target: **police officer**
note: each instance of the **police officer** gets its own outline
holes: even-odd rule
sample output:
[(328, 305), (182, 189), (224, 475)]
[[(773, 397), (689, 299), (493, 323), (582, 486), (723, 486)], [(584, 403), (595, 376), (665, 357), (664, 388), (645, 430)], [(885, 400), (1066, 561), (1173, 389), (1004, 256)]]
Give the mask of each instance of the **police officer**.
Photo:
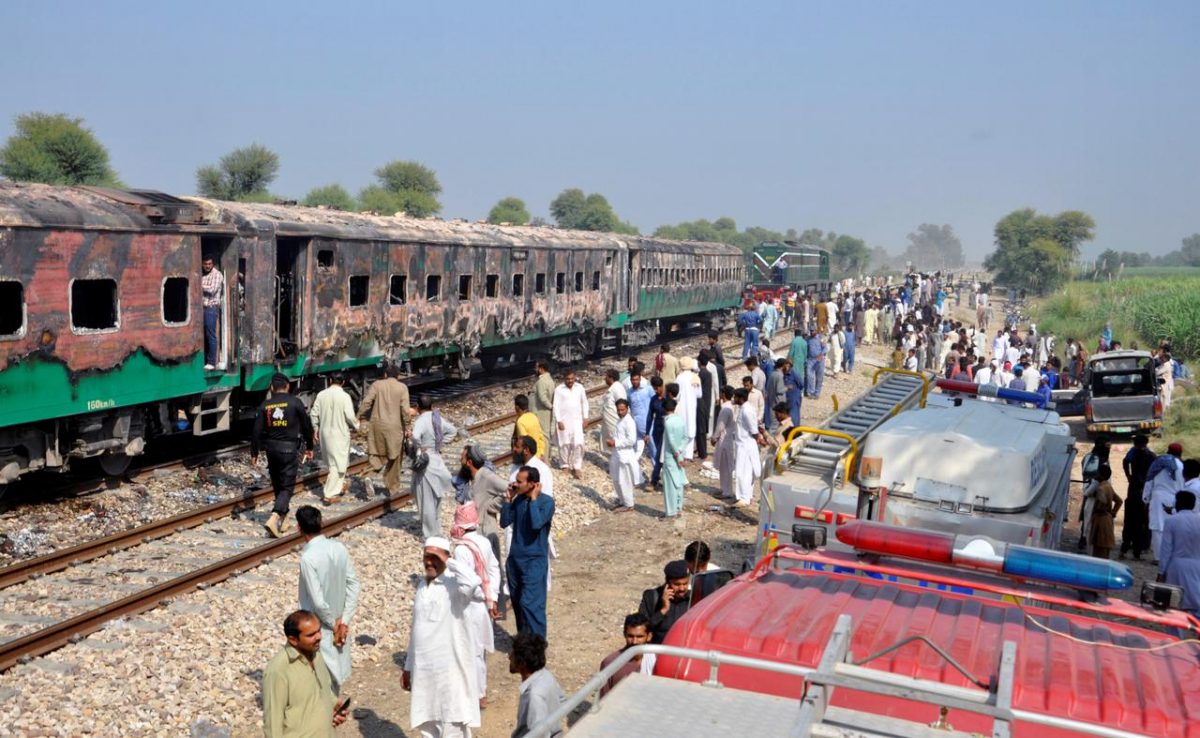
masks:
[(286, 375), (277, 372), (272, 378), (270, 395), (263, 402), (256, 416), (251, 443), (251, 464), (257, 463), (258, 454), (265, 446), (270, 479), (275, 491), (275, 499), (272, 513), (264, 526), (272, 537), (280, 538), (283, 522), (287, 515), (300, 461), (301, 446), (305, 462), (313, 458), (314, 432), (308, 412), (302, 402), (289, 392), (289, 381)]

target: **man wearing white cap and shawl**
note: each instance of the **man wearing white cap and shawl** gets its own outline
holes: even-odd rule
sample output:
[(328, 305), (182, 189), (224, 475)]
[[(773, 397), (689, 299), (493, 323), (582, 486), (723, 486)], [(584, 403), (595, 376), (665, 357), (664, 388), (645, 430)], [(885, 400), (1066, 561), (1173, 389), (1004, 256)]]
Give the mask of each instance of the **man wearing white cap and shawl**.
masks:
[(499, 614), (497, 605), (499, 596), (501, 578), (499, 562), (493, 551), (491, 542), (478, 531), (480, 518), (474, 502), (470, 501), (456, 507), (451, 537), (454, 546), (453, 559), (470, 568), (482, 579), (482, 586), (467, 611), (466, 617), (474, 638), (474, 653), (477, 672), (480, 708), (487, 706), (486, 654), (495, 650), (493, 626), (492, 622)]
[(411, 726), (421, 738), (469, 738), (473, 727), (480, 727), (479, 696), (473, 637), (467, 621), (467, 613), (473, 601), (482, 596), (481, 580), (472, 568), (451, 557), (451, 542), (443, 536), (433, 536), (425, 541), (423, 555), (424, 577), (418, 584), (414, 599), (410, 639), (402, 677), (402, 687), (411, 692), (410, 718)]

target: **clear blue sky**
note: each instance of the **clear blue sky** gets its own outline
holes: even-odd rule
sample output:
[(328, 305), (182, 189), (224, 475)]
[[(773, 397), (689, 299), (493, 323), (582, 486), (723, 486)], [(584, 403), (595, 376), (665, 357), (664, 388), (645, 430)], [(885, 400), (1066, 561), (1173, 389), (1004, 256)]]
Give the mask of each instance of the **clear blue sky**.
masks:
[(729, 214), (742, 226), (836, 229), (898, 252), (920, 222), (951, 223), (972, 258), (990, 251), (994, 221), (1016, 207), (1086, 210), (1098, 221), (1097, 239), (1084, 253), (1109, 247), (1161, 253), (1180, 247), (1180, 238), (1200, 230), (1200, 53), (1200, 2), (753, 2), (740, 9), (728, 2), (179, 2), (8, 2), (2, 3), (4, 93), (0, 97), (0, 137), (11, 133), (13, 116), (26, 111), (62, 112), (83, 118), (110, 150), (113, 164), (127, 184), (183, 194), (194, 192), (194, 169), (252, 141), (278, 151), (283, 165), (272, 191), (296, 198), (315, 186), (338, 181), (353, 192), (370, 182), (373, 168), (391, 159), (416, 159), (433, 168), (443, 183), (443, 216), (479, 218), (503, 195), (522, 196), (536, 215), (566, 186), (604, 193), (620, 215), (648, 233), (660, 224)]

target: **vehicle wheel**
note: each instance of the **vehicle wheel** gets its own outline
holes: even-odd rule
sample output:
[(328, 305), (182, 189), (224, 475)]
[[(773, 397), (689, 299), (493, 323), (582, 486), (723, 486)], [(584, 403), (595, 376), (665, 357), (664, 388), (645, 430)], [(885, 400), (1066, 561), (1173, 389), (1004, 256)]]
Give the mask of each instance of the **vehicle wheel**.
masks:
[(114, 453), (112, 454), (106, 454), (98, 458), (99, 464), (104, 473), (114, 477), (123, 475), (128, 469), (131, 463), (132, 458), (124, 453)]
[(494, 370), (500, 357), (496, 354), (484, 353), (479, 356), (479, 360), (484, 370), (489, 372)]

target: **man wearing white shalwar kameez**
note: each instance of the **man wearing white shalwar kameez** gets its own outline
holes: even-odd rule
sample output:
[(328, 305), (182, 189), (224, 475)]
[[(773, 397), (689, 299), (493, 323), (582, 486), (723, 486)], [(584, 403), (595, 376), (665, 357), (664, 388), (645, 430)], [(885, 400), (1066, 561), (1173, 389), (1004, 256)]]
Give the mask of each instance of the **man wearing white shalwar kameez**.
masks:
[(681, 360), (681, 370), (675, 380), (679, 387), (679, 391), (676, 414), (683, 419), (686, 433), (686, 444), (684, 448), (684, 460), (690, 460), (694, 457), (696, 432), (697, 408), (701, 392), (699, 376), (694, 372), (695, 362), (691, 357), (686, 357)]
[(569, 468), (574, 476), (578, 479), (583, 460), (585, 439), (584, 426), (590, 411), (586, 392), (582, 386), (576, 382), (575, 372), (569, 370), (564, 377), (564, 382), (555, 389), (553, 404), (553, 410), (556, 432), (556, 440), (560, 455), (560, 466), (565, 469)]
[(748, 393), (743, 389), (735, 392), (734, 430), (736, 440), (733, 485), (736, 499), (734, 505), (738, 507), (748, 506), (752, 500), (755, 480), (761, 476), (762, 464), (758, 441), (758, 419), (747, 400)]
[(613, 369), (609, 369), (606, 373), (606, 381), (608, 386), (602, 400), (602, 446), (608, 447), (607, 440), (613, 437), (618, 420), (618, 416), (616, 408), (616, 401), (628, 398), (625, 386), (619, 380), (619, 374)]
[(425, 541), (423, 556), (425, 575), (418, 584), (414, 599), (411, 633), (402, 678), (402, 688), (411, 691), (410, 724), (420, 738), (471, 738), (471, 728), (481, 726), (473, 636), (467, 618), (468, 608), (480, 596), (481, 581), (472, 568), (450, 557), (451, 541), (442, 537), (432, 537)]
[[(298, 600), (300, 609), (314, 613), (320, 622), (322, 633), (320, 651), (332, 678), (334, 694), (338, 694), (341, 687), (350, 676), (352, 663), (348, 631), (357, 607), (361, 586), (352, 562), (344, 545), (321, 535), (321, 513), (316, 508), (307, 505), (298, 510), (296, 518), (306, 542), (301, 552)], [(342, 642), (340, 647), (334, 644)]]
[(1143, 493), (1143, 499), (1148, 509), (1149, 526), (1151, 533), (1151, 548), (1155, 562), (1161, 561), (1160, 552), (1162, 533), (1165, 521), (1174, 507), (1176, 492), (1184, 487), (1182, 447), (1179, 443), (1171, 443), (1168, 448), (1168, 453), (1155, 460), (1147, 472), (1147, 480)]
[(454, 546), (453, 558), (463, 566), (471, 569), (482, 579), (482, 584), (468, 608), (465, 616), (473, 637), (478, 694), (481, 707), (486, 706), (487, 682), (486, 654), (495, 651), (493, 620), (497, 615), (501, 577), (499, 562), (493, 551), (491, 542), (479, 532), (480, 518), (474, 502), (470, 501), (456, 507), (451, 537)]
[(619, 512), (634, 510), (634, 485), (639, 455), (636, 448), (638, 438), (636, 424), (628, 409), (628, 400), (620, 399), (616, 404), (618, 419), (612, 438), (606, 441), (610, 448), (609, 469), (614, 487), (615, 498), (614, 511)]
[(323, 490), (323, 499), (330, 500), (342, 495), (347, 471), (352, 430), (356, 431), (359, 427), (352, 400), (343, 388), (343, 377), (339, 372), (331, 378), (329, 386), (317, 394), (310, 411), (314, 434), (318, 440), (321, 461), (329, 468)]

